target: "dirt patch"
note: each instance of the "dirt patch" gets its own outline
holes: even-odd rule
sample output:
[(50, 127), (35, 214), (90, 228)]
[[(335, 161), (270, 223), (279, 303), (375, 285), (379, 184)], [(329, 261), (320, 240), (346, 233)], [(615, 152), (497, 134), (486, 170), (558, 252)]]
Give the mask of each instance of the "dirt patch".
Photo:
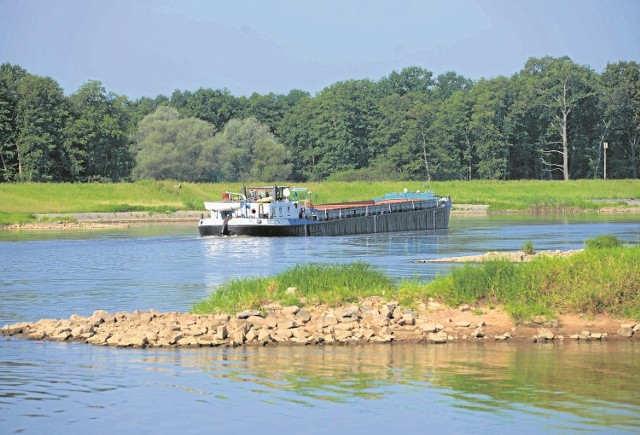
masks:
[(0, 230), (27, 231), (48, 231), (87, 230), (117, 228), (127, 228), (133, 226), (142, 224), (166, 222), (193, 222), (194, 226), (202, 216), (202, 212), (194, 211), (177, 211), (179, 212), (165, 214), (145, 212), (88, 213), (52, 214), (37, 214), (36, 218), (45, 220), (22, 224), (0, 225)]

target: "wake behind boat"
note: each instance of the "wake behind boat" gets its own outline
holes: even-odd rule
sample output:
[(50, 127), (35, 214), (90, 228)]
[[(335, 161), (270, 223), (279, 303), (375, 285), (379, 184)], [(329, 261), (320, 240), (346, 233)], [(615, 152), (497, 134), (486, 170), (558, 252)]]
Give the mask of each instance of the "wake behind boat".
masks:
[(444, 229), (448, 227), (451, 205), (451, 199), (437, 196), (430, 191), (417, 192), (391, 193), (379, 198), (363, 201), (313, 205), (310, 199), (310, 193), (304, 188), (291, 188), (284, 186), (275, 186), (252, 188), (247, 189), (243, 186), (242, 193), (224, 192), (221, 202), (204, 202), (205, 208), (211, 213), (209, 218), (202, 217), (198, 225), (200, 236), (240, 235), (257, 236), (331, 236), (399, 231), (406, 231)]

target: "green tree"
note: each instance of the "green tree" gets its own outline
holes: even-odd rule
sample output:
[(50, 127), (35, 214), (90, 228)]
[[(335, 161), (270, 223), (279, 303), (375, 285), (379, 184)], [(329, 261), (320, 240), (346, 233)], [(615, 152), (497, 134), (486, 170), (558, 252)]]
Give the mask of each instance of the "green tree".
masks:
[[(580, 176), (580, 165), (584, 168), (586, 156), (593, 150), (592, 132), (588, 124), (588, 120), (593, 121), (589, 115), (589, 106), (595, 103), (595, 86), (594, 73), (588, 68), (576, 64), (567, 57), (557, 58), (545, 57), (540, 59), (532, 58), (527, 61), (524, 68), (519, 74), (520, 85), (519, 103), (514, 105), (515, 110), (520, 112), (520, 116), (528, 119), (523, 122), (531, 125), (528, 140), (533, 140), (537, 148), (537, 156), (543, 164), (543, 171), (552, 179), (555, 172), (559, 172), (564, 180), (570, 179), (573, 173)], [(572, 172), (570, 165), (572, 161), (576, 163)]]
[(269, 181), (286, 180), (291, 173), (292, 166), (289, 153), (283, 144), (279, 142), (266, 125), (262, 124), (253, 116), (242, 120), (233, 119), (227, 123), (223, 131), (217, 134), (212, 142), (212, 146), (206, 150), (202, 157), (201, 166), (208, 165), (211, 169), (213, 181)]
[(431, 89), (434, 84), (433, 78), (433, 73), (425, 69), (415, 66), (405, 68), (399, 72), (393, 71), (388, 76), (381, 79), (378, 83), (378, 87), (381, 91), (383, 95), (392, 95), (390, 94), (404, 95), (411, 92), (416, 92), (428, 95), (431, 91)]
[(412, 179), (420, 178), (430, 181), (432, 177), (433, 153), (434, 145), (431, 135), (432, 131), (430, 127), (435, 120), (436, 106), (425, 93), (411, 92), (402, 96), (394, 93), (383, 99), (380, 103), (381, 118), (378, 126), (377, 137), (387, 145), (385, 153), (379, 155), (375, 162), (374, 170), (386, 173), (389, 178)]
[(213, 145), (213, 139), (215, 135), (215, 126), (207, 122), (191, 117), (182, 119), (176, 109), (168, 106), (160, 106), (155, 112), (145, 117), (138, 126), (135, 158), (136, 164), (133, 170), (133, 177), (137, 179), (155, 179), (159, 180), (170, 179), (185, 181), (211, 181), (211, 170), (203, 157)]
[(429, 129), (428, 134), (431, 139), (432, 171), (435, 180), (471, 179), (472, 175), (472, 167), (475, 157), (469, 130), (469, 122), (471, 111), (471, 102), (467, 90), (455, 92), (439, 105), (434, 121)]
[(178, 110), (184, 117), (194, 117), (208, 122), (214, 125), (218, 131), (222, 130), (226, 123), (233, 118), (237, 117), (243, 113), (245, 109), (241, 104), (240, 100), (231, 95), (230, 91), (227, 89), (214, 90), (209, 88), (201, 88), (194, 92), (175, 90), (170, 99), (170, 104)]
[(89, 81), (81, 86), (79, 90), (68, 98), (71, 108), (72, 116), (67, 124), (65, 146), (70, 162), (71, 171), (73, 179), (79, 181), (93, 181), (97, 180), (112, 181), (119, 181), (127, 178), (130, 174), (133, 162), (130, 152), (128, 106), (128, 100), (113, 93), (107, 93), (100, 81)]
[(609, 144), (607, 164), (611, 167), (606, 172), (611, 176), (619, 178), (638, 178), (639, 174), (640, 146), (640, 64), (633, 62), (620, 62), (608, 65), (602, 75), (602, 99), (605, 121), (608, 128), (602, 138), (607, 140)]
[(68, 157), (63, 146), (62, 132), (69, 115), (67, 104), (62, 89), (52, 78), (27, 75), (19, 81), (17, 89), (18, 97), (17, 110), (16, 114), (18, 179), (25, 181), (61, 181), (68, 180), (70, 176)]
[(507, 175), (507, 165), (509, 154), (509, 147), (504, 130), (504, 121), (509, 103), (508, 99), (509, 85), (508, 79), (502, 77), (491, 80), (481, 80), (473, 86), (470, 96), (472, 103), (472, 108), (468, 126), (471, 144), (475, 155), (475, 159), (472, 170), (472, 176), (484, 179), (505, 179)]
[(5, 63), (0, 66), (0, 178), (0, 182), (5, 181), (11, 181), (16, 179), (18, 173), (17, 126), (17, 107), (19, 98), (18, 91), (18, 84), (27, 74), (26, 70), (18, 66)]

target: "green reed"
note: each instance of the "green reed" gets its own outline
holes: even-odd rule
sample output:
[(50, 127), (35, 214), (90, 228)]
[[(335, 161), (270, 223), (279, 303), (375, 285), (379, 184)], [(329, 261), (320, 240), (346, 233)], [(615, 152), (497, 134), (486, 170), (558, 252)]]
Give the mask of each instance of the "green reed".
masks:
[(465, 264), (452, 269), (451, 273), (425, 285), (414, 279), (396, 283), (380, 271), (365, 263), (319, 265), (315, 264), (299, 265), (272, 277), (240, 278), (229, 281), (213, 291), (209, 298), (192, 306), (195, 313), (232, 313), (246, 309), (261, 309), (265, 304), (276, 302), (285, 305), (325, 304), (335, 306), (357, 302), (361, 298), (374, 296), (399, 302), (405, 306), (416, 307), (432, 298), (454, 307), (464, 303), (487, 306), (501, 305), (517, 321), (540, 315), (551, 317), (561, 312), (582, 313), (587, 315), (606, 314), (640, 319), (640, 246), (586, 250), (568, 257), (540, 257), (525, 263), (512, 263), (506, 260), (496, 260), (475, 264)]
[(312, 264), (298, 265), (271, 277), (243, 278), (232, 279), (213, 291), (206, 300), (193, 305), (192, 310), (197, 313), (231, 313), (246, 309), (259, 309), (266, 304), (276, 302), (285, 305), (325, 304), (333, 306), (349, 303), (356, 303), (360, 298), (374, 296), (393, 297), (398, 291), (393, 281), (382, 272), (365, 263), (358, 262), (349, 264)]

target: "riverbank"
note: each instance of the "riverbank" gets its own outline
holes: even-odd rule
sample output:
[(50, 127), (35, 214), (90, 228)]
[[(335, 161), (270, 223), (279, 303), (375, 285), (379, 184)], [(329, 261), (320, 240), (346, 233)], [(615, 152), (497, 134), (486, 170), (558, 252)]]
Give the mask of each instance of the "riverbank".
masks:
[(141, 311), (112, 313), (97, 311), (86, 317), (73, 315), (68, 319), (50, 319), (6, 325), (0, 329), (2, 336), (22, 339), (85, 343), (94, 345), (138, 348), (169, 347), (218, 347), (281, 345), (358, 345), (396, 342), (438, 344), (457, 342), (470, 342), (483, 343), (509, 341), (540, 343), (561, 343), (567, 341), (604, 341), (637, 340), (640, 335), (640, 324), (630, 319), (618, 319), (603, 315), (592, 317), (564, 314), (552, 320), (538, 317), (518, 325), (500, 308), (463, 305), (453, 308), (431, 301), (414, 309), (403, 307), (395, 302), (387, 302), (377, 298), (366, 298), (357, 303), (334, 308), (319, 305), (302, 308), (297, 306), (265, 305), (262, 310), (247, 310), (233, 314), (201, 315), (186, 313), (164, 313), (153, 311)]
[[(37, 221), (0, 225), (0, 230), (11, 231), (59, 231), (90, 230), (116, 228), (125, 228), (152, 223), (176, 223), (197, 222), (203, 215), (204, 211), (178, 211), (169, 213), (147, 212), (111, 212), (35, 214)], [(603, 213), (607, 214), (628, 213), (640, 213), (640, 200), (622, 201), (626, 204), (614, 206), (604, 205), (595, 211), (591, 210), (574, 211), (571, 213)], [(477, 204), (453, 204), (451, 214), (459, 216), (474, 216), (485, 215), (489, 213), (489, 205)], [(504, 214), (525, 213), (522, 211), (508, 210), (491, 212), (493, 214)], [(610, 200), (602, 203), (607, 204), (620, 201)]]

